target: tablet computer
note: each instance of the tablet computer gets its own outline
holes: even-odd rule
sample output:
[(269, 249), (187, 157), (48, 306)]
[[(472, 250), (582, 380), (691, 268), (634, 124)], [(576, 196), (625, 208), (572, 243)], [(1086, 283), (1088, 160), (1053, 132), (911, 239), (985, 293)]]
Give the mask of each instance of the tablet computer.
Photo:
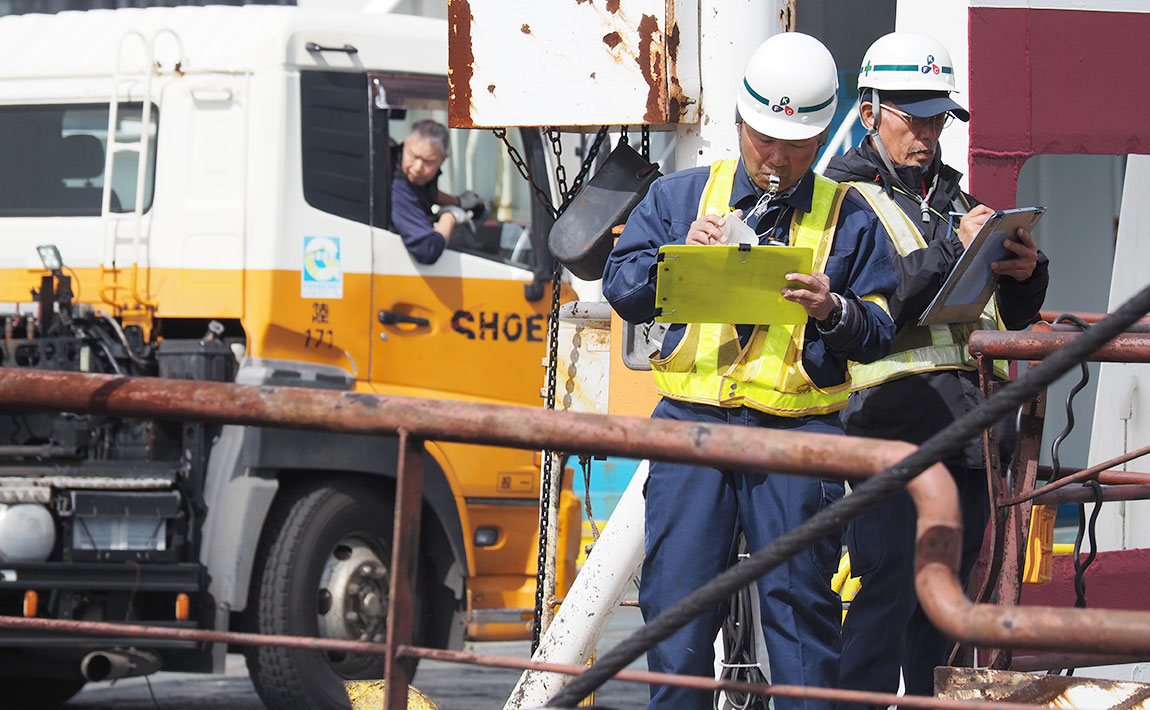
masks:
[(1018, 228), (1032, 231), (1045, 212), (1046, 207), (1036, 206), (993, 212), (948, 275), (939, 292), (919, 320), (919, 325), (974, 321), (978, 319), (994, 291), (998, 278), (990, 268), (991, 263), (1004, 260), (1012, 254), (1003, 244), (1006, 239), (1014, 239)]
[(788, 272), (811, 273), (814, 249), (807, 247), (741, 245), (666, 245), (659, 249), (656, 284), (656, 321), (667, 323), (711, 323), (804, 325), (808, 317), (803, 306), (782, 298), (781, 291), (786, 286), (803, 287), (784, 278)]

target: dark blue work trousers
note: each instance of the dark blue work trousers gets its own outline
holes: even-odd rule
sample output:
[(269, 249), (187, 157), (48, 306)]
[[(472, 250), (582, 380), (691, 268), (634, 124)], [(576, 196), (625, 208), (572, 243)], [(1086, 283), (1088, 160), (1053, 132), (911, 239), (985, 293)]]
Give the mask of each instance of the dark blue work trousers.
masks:
[[(645, 556), (638, 601), (648, 622), (734, 564), (738, 532), (742, 531), (753, 554), (843, 495), (842, 483), (782, 474), (761, 475), (688, 464), (652, 462), (646, 490)], [(757, 586), (772, 683), (836, 687), (840, 644), (840, 601), (830, 589), (830, 577), (836, 567), (841, 547), (840, 535), (834, 534), (758, 579)], [(724, 603), (695, 618), (648, 653), (648, 668), (653, 671), (714, 677), (714, 643), (727, 609)], [(837, 415), (792, 418), (776, 417), (743, 407), (729, 409), (663, 399), (654, 411), (653, 418), (770, 428), (811, 433), (842, 434)], [(712, 691), (652, 685), (649, 709), (711, 710)], [(830, 703), (776, 696), (775, 710), (826, 710)]]
[[(901, 667), (906, 694), (934, 695), (933, 678), (935, 666), (946, 665), (952, 643), (928, 620), (918, 602), (914, 586), (914, 541), (917, 517), (913, 502), (907, 492), (898, 492), (858, 517), (848, 526), (847, 541), (853, 575), (861, 578), (860, 590), (851, 602), (843, 627), (843, 655), (840, 684), (843, 688), (894, 693), (898, 688)], [(959, 468), (955, 477), (964, 518), (963, 547), (959, 579), (965, 585), (978, 558), (989, 513), (986, 470)], [(841, 704), (838, 710), (861, 710), (865, 705)], [(958, 467), (951, 462), (952, 472)]]

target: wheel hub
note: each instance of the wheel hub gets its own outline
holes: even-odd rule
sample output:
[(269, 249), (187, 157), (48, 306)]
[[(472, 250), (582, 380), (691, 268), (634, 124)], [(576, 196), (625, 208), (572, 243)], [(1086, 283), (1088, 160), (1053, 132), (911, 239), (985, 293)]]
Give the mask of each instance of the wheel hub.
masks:
[(389, 595), (389, 576), (387, 568), (373, 547), (360, 537), (349, 537), (339, 540), (329, 555), (321, 576), (319, 588), (318, 631), (324, 637), (381, 642), (386, 640), (386, 618)]

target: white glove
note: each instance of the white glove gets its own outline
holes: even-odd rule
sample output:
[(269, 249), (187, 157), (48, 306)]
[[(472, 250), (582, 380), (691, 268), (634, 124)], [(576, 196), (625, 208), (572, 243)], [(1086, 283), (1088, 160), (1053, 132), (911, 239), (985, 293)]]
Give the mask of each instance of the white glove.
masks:
[(456, 205), (440, 205), (440, 214), (448, 213), (453, 215), (457, 224), (462, 224), (469, 223), (471, 219), (470, 213)]

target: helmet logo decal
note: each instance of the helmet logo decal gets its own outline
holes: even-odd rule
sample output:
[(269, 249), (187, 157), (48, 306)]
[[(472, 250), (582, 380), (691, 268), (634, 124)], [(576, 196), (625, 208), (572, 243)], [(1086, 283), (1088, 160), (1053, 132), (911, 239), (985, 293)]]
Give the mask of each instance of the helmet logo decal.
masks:
[(789, 106), (790, 98), (785, 96), (781, 98), (777, 104), (772, 105), (772, 111), (777, 112), (783, 112), (788, 116), (794, 115), (795, 110)]
[(791, 116), (797, 113), (812, 113), (825, 108), (831, 104), (835, 99), (834, 93), (824, 101), (816, 105), (796, 108), (790, 105), (792, 100), (786, 96), (781, 97), (777, 103), (773, 102), (756, 92), (750, 85), (748, 81), (744, 78), (743, 86), (752, 98), (760, 103), (771, 108), (774, 113), (782, 113), (787, 116)]
[(924, 74), (928, 74), (932, 73), (936, 75), (941, 73), (942, 69), (939, 65), (935, 64), (935, 59), (933, 55), (927, 54), (926, 63), (920, 67), (920, 71)]

